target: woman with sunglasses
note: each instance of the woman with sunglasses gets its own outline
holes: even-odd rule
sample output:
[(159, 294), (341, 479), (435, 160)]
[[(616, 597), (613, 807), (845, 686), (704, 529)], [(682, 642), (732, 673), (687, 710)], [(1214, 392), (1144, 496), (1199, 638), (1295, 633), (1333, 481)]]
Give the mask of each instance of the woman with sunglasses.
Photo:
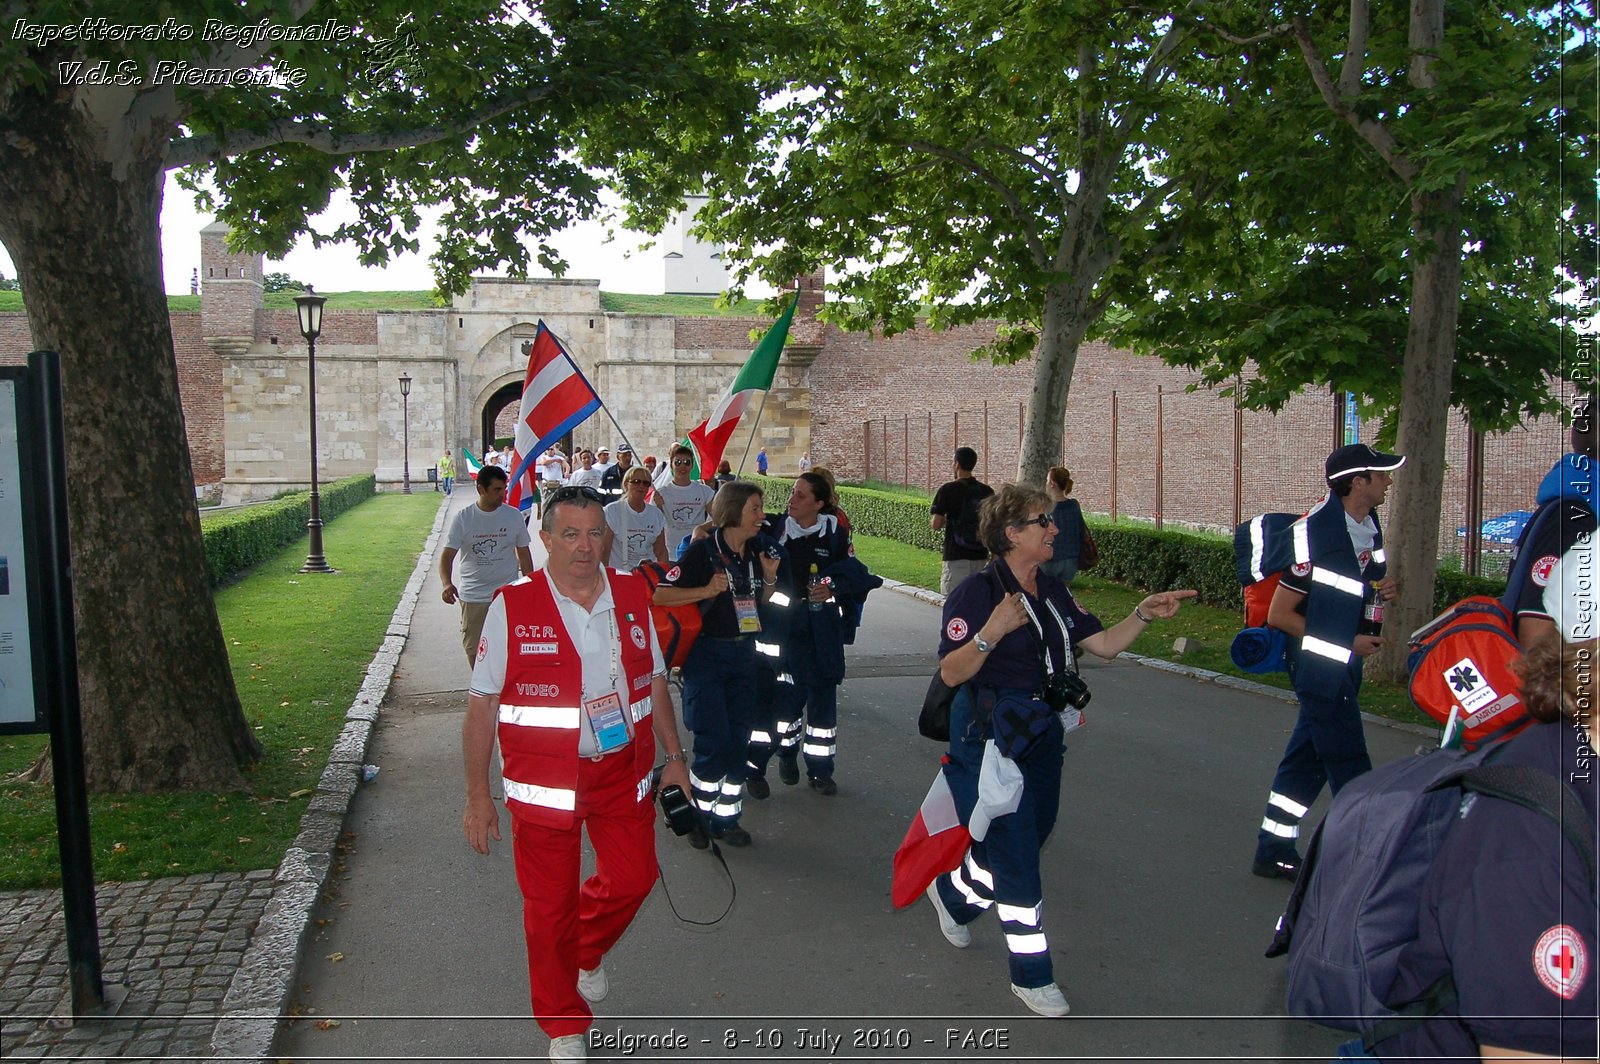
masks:
[(607, 504), (604, 508), (606, 527), (601, 547), (608, 566), (621, 571), (630, 571), (643, 561), (654, 560), (666, 565), (668, 561), (665, 539), (666, 518), (661, 510), (648, 501), (651, 484), (649, 474), (641, 467), (633, 467), (627, 470), (623, 478), (623, 498)]
[(1049, 688), (1077, 681), (1073, 645), (1110, 660), (1123, 650), (1153, 621), (1177, 615), (1182, 600), (1196, 596), (1192, 589), (1146, 596), (1128, 617), (1108, 629), (1041, 566), (1051, 558), (1054, 535), (1051, 498), (1036, 488), (1007, 484), (981, 505), (979, 535), (995, 560), (954, 588), (945, 605), (939, 653), (942, 679), (958, 691), (951, 709), (949, 753), (943, 768), (963, 822), (972, 827), (987, 745), (994, 743), (990, 772), (1013, 770), (1022, 778), (1016, 811), (992, 817), (982, 840), (973, 843), (960, 868), (937, 877), (927, 890), (945, 938), (959, 948), (970, 944), (969, 922), (995, 907), (1009, 949), (1011, 989), (1035, 1014), (1065, 1016), (1070, 1007), (1056, 983), (1042, 921), (1039, 852), (1054, 826), (1059, 804), (1066, 716), (1043, 699)]
[[(760, 533), (764, 519), (763, 493), (755, 482), (739, 481), (723, 486), (712, 501), (711, 514), (715, 527), (709, 535), (693, 542), (653, 592), (656, 604), (666, 606), (702, 602), (703, 627), (683, 667), (684, 723), (695, 733), (690, 777), (695, 805), (710, 828), (710, 835), (736, 847), (749, 846), (752, 837), (740, 826), (747, 746), (756, 716), (756, 641), (764, 629), (760, 607), (774, 597), (784, 553), (782, 547)], [(698, 831), (689, 838), (698, 849), (708, 845), (705, 835)]]

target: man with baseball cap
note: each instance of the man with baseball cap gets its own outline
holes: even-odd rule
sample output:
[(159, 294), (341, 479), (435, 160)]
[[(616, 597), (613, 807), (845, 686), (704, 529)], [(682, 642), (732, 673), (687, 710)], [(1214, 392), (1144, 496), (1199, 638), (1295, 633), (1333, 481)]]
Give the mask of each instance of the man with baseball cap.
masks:
[(1569, 452), (1561, 457), (1543, 478), (1536, 494), (1536, 507), (1511, 554), (1508, 587), (1520, 587), (1515, 600), (1506, 603), (1515, 613), (1517, 639), (1524, 649), (1557, 634), (1560, 617), (1546, 609), (1546, 593), (1557, 584), (1555, 573), (1558, 561), (1591, 542), (1597, 531), (1595, 505), (1600, 493), (1600, 465), (1597, 461), (1597, 412), (1590, 397), (1583, 397), (1574, 405)]
[(1375, 514), (1404, 459), (1358, 443), (1336, 449), (1324, 463), (1329, 494), (1291, 529), (1294, 562), (1284, 570), (1269, 607), (1267, 624), (1287, 635), (1286, 661), (1301, 710), (1276, 773), (1261, 826), (1252, 871), (1262, 877), (1296, 879), (1301, 863), (1296, 847), (1300, 822), (1326, 782), (1335, 794), (1349, 780), (1370, 769), (1358, 702), (1363, 660), (1384, 645), (1380, 637), (1358, 632), (1369, 603), (1377, 607), (1395, 595), (1395, 581), (1387, 576), (1382, 536)]

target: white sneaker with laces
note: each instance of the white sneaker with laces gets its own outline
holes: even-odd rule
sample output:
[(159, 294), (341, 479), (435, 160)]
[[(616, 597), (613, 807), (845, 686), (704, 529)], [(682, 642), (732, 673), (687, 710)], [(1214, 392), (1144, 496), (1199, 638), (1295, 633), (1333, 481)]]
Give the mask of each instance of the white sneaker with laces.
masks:
[(549, 1054), (549, 1061), (587, 1060), (585, 1034), (576, 1034), (553, 1038), (550, 1043)]
[(937, 890), (937, 879), (927, 887), (927, 895), (937, 914), (941, 932), (950, 944), (958, 948), (967, 948), (971, 942), (971, 934), (970, 929), (956, 921), (946, 908)]
[(602, 964), (591, 970), (579, 969), (577, 987), (581, 995), (591, 1003), (597, 1003), (605, 999), (609, 989), (608, 980)]
[(1021, 987), (1013, 984), (1010, 989), (1034, 1013), (1048, 1017), (1062, 1017), (1069, 1014), (1070, 1007), (1058, 985), (1053, 982), (1042, 987), (1032, 988)]

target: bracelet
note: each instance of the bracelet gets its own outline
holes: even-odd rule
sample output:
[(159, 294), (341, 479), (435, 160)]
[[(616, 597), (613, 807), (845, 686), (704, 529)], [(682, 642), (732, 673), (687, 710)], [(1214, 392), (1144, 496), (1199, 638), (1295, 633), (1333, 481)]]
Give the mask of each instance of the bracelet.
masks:
[(764, 586), (775, 586), (778, 582), (777, 577), (770, 580), (763, 578), (762, 582)]
[(1147, 625), (1153, 624), (1154, 619), (1143, 614), (1143, 613), (1137, 604), (1133, 612), (1135, 617), (1142, 622)]
[(685, 759), (685, 755), (681, 752), (676, 753), (670, 753), (665, 756), (664, 763), (679, 762), (683, 762)]

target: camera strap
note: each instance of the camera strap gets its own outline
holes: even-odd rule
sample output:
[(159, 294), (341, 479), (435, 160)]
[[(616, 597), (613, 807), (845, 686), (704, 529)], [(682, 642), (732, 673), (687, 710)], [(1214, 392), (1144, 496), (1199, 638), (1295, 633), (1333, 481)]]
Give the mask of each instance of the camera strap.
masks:
[[(698, 920), (687, 917), (678, 911), (672, 897), (667, 881), (665, 866), (658, 859), (658, 877), (661, 881), (663, 894), (674, 917), (681, 923), (702, 927), (711, 927), (720, 923), (729, 915), (737, 897), (737, 885), (716, 840), (712, 839), (710, 843), (710, 852), (722, 867), (730, 886), (730, 896), (727, 904), (722, 912), (711, 920)], [(663, 766), (659, 766), (655, 771), (658, 779)]]

